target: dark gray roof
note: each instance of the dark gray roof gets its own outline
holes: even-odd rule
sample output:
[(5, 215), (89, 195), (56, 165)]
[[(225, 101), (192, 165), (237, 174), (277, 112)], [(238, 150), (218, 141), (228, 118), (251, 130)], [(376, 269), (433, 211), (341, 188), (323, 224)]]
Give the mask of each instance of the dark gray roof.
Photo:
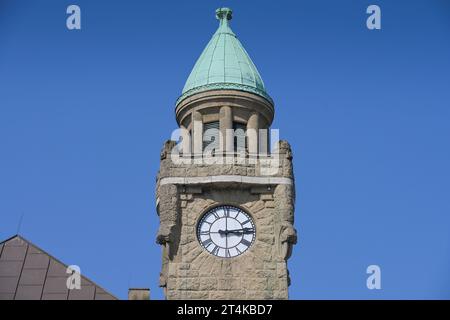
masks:
[(67, 280), (70, 275), (66, 271), (68, 266), (64, 264), (27, 240), (20, 236), (16, 235), (0, 243), (0, 300), (114, 300), (118, 299), (90, 280), (81, 275), (81, 289), (75, 289), (69, 290), (66, 284)]

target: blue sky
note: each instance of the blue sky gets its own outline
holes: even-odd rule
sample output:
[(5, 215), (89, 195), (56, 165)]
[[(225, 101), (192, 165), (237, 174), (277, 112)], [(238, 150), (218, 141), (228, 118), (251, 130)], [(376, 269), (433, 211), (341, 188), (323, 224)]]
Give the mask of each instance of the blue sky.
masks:
[[(296, 225), (300, 240), (289, 263), (292, 282), (289, 295), (294, 299), (411, 299), (450, 298), (450, 124), (450, 3), (444, 0), (384, 1), (249, 1), (122, 1), (0, 0), (0, 238), (5, 239), (16, 233), (20, 215), (24, 215), (20, 233), (66, 263), (80, 265), (82, 273), (121, 298), (126, 298), (128, 287), (150, 287), (152, 299), (163, 298), (162, 291), (157, 287), (160, 264), (160, 249), (154, 242), (158, 224), (154, 203), (154, 190), (161, 146), (175, 128), (174, 104), (195, 61), (217, 27), (213, 11), (220, 6), (229, 6), (235, 11), (232, 26), (257, 66), (276, 105), (274, 126), (293, 146), (297, 192)], [(66, 30), (66, 9), (69, 4), (78, 4), (82, 11), (82, 31)], [(369, 31), (365, 24), (369, 4), (378, 4), (382, 11), (382, 31)], [(372, 264), (380, 265), (382, 273), (382, 290), (366, 289), (366, 267)]]

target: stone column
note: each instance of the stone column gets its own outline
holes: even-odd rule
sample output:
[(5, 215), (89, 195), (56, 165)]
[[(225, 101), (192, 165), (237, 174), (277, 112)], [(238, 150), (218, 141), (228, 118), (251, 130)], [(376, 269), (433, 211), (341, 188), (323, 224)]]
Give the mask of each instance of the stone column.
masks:
[(182, 139), (181, 145), (182, 147), (182, 153), (183, 157), (190, 156), (191, 150), (191, 135), (190, 135), (188, 130), (184, 126), (180, 126), (180, 135)]
[(220, 108), (219, 120), (220, 124), (220, 132), (221, 136), (220, 137), (222, 141), (220, 141), (220, 150), (226, 152), (226, 154), (231, 154), (234, 150), (234, 143), (233, 130), (232, 132), (233, 126), (233, 117), (232, 108), (229, 106), (224, 106)]
[(193, 141), (193, 150), (194, 156), (200, 156), (203, 152), (202, 148), (203, 144), (203, 129), (202, 116), (200, 112), (196, 111), (195, 110), (192, 114), (192, 127), (193, 135), (192, 133)]
[(263, 128), (259, 129), (259, 154), (262, 156), (267, 156), (269, 149), (268, 140), (269, 136), (268, 133), (268, 129), (261, 129)]
[(248, 148), (248, 153), (249, 151), (250, 156), (256, 156), (258, 152), (258, 140), (259, 118), (259, 114), (255, 113), (253, 113), (249, 118), (247, 125)]

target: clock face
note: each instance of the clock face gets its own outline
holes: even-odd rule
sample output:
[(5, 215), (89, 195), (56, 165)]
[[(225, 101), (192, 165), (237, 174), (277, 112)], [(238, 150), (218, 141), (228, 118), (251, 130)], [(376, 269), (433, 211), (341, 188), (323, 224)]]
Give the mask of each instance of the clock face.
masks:
[(240, 209), (232, 206), (220, 206), (210, 210), (204, 214), (199, 223), (197, 229), (197, 234), (198, 240), (204, 249), (216, 256), (226, 258), (236, 257), (246, 251), (254, 242), (256, 232), (253, 220), (247, 213)]

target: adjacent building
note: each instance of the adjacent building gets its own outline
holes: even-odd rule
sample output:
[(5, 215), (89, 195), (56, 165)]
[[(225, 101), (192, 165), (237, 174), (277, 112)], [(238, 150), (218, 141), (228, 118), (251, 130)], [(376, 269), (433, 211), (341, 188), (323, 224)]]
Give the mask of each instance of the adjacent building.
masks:
[(68, 271), (68, 265), (66, 265), (37, 246), (20, 236), (17, 235), (0, 243), (0, 300), (116, 300), (117, 298), (89, 279), (81, 275), (80, 288), (69, 290), (68, 279), (71, 275)]

